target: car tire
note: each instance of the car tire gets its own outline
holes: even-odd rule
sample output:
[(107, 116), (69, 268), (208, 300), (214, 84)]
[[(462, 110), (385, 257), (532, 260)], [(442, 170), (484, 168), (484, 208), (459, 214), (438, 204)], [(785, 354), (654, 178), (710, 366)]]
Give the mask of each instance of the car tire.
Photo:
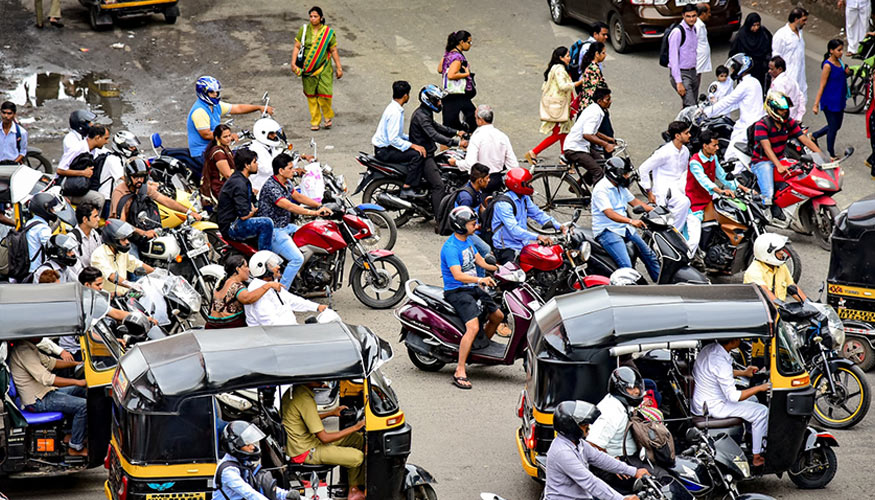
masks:
[(89, 8), (89, 23), (93, 31), (103, 31), (109, 28), (105, 25), (99, 24), (100, 10), (97, 5), (94, 5)]
[(621, 18), (619, 14), (613, 13), (609, 18), (608, 27), (609, 25), (609, 35), (611, 44), (614, 50), (619, 53), (625, 53), (629, 51), (630, 47), (629, 41)]
[(559, 25), (565, 24), (567, 20), (567, 13), (565, 4), (565, 0), (548, 0), (548, 4), (552, 21), (556, 24)]

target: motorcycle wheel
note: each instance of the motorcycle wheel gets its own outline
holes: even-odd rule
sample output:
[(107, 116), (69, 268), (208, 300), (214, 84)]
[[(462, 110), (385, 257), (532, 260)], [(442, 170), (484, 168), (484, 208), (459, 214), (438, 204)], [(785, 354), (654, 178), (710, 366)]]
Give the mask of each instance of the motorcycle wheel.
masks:
[(828, 381), (822, 372), (817, 374), (812, 382), (815, 392), (814, 418), (825, 427), (836, 429), (846, 429), (852, 427), (860, 422), (868, 412), (871, 400), (871, 391), (867, 380), (862, 370), (857, 366), (846, 367), (841, 365), (833, 373), (833, 377), (836, 388), (836, 394), (832, 395), (828, 392)]
[[(368, 307), (375, 309), (384, 309), (392, 307), (401, 301), (405, 295), (404, 285), (409, 279), (408, 270), (402, 261), (395, 255), (390, 255), (373, 260), (373, 269), (377, 275), (377, 283), (371, 273), (360, 266), (354, 266), (350, 277), (354, 294), (358, 300)], [(368, 290), (373, 292), (374, 296), (369, 295)]]
[(800, 489), (819, 489), (823, 488), (835, 477), (837, 470), (837, 458), (834, 451), (830, 447), (823, 445), (810, 450), (801, 452), (796, 462), (789, 472), (791, 481)]
[(825, 250), (831, 250), (831, 243), (830, 239), (832, 234), (836, 219), (840, 212), (837, 206), (831, 205), (822, 205), (819, 209), (819, 214), (821, 219), (821, 223), (817, 225), (816, 220), (812, 220), (811, 224), (814, 229), (814, 236), (818, 245)]
[(420, 370), (428, 372), (434, 372), (438, 371), (444, 367), (446, 363), (430, 356), (418, 352), (409, 347), (407, 347), (408, 356), (413, 364)]
[(862, 66), (847, 76), (847, 81), (850, 97), (847, 102), (846, 113), (858, 113), (864, 110), (869, 100), (871, 89), (870, 79), (863, 76)]
[[(362, 196), (363, 203), (375, 203), (379, 204), (376, 197), (381, 193), (391, 194), (398, 196), (403, 185), (402, 181), (394, 179), (385, 178), (378, 179), (370, 183), (365, 189)], [(405, 209), (395, 210), (385, 207), (387, 212), (393, 217), (396, 227), (400, 227), (407, 223), (414, 215), (414, 211)]]
[(870, 371), (875, 364), (875, 351), (867, 340), (851, 336), (846, 338), (844, 345), (842, 346), (841, 353), (844, 358), (854, 361), (861, 370), (865, 372)]
[(201, 301), (200, 313), (203, 319), (207, 322), (211, 307), (214, 293), (220, 280), (215, 277), (216, 276), (204, 275), (202, 277), (205, 289), (200, 291), (202, 303)]
[(397, 236), (397, 228), (393, 219), (387, 212), (370, 209), (364, 209), (364, 214), (374, 227), (374, 232), (372, 236), (359, 241), (367, 250), (373, 250), (378, 249), (391, 250), (396, 242)]
[(26, 165), (30, 168), (50, 174), (53, 172), (52, 165), (50, 161), (40, 153), (28, 152), (25, 156), (24, 160)]
[[(534, 173), (531, 184), (535, 191), (531, 197), (535, 204), (542, 210), (563, 224), (571, 221), (575, 210), (580, 208), (584, 213), (582, 217), (586, 218), (589, 214), (591, 198), (590, 194), (582, 189), (574, 180), (574, 178), (560, 171), (543, 171)], [(556, 232), (552, 228), (545, 231), (541, 225), (529, 220), (529, 229), (542, 234)], [(581, 226), (587, 226), (586, 222), (581, 222)]]
[(427, 484), (422, 484), (410, 488), (406, 490), (406, 500), (437, 500), (437, 495), (431, 485)]

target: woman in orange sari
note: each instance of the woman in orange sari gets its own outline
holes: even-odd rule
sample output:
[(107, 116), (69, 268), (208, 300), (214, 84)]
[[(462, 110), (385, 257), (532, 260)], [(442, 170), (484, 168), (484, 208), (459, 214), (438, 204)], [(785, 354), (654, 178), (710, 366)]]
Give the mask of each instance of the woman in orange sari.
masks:
[[(291, 62), (292, 71), (302, 79), (304, 93), (307, 98), (311, 119), (310, 124), (313, 131), (320, 130), (320, 120), (325, 128), (331, 128), (334, 115), (332, 107), (334, 77), (341, 79), (343, 72), (336, 45), (335, 31), (324, 24), (325, 20), (320, 6), (313, 6), (309, 12), (309, 23), (301, 27), (296, 36)], [(296, 64), (299, 53), (304, 50), (303, 67), (299, 68)], [(335, 68), (331, 68), (333, 59)]]

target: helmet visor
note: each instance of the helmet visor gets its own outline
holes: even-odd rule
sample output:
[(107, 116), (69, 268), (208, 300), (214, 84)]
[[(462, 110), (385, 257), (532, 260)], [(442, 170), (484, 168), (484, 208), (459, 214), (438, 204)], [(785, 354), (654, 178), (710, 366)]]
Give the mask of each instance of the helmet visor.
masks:
[(65, 201), (61, 204), (57, 204), (51, 208), (52, 213), (54, 213), (61, 221), (70, 226), (76, 226), (77, 224), (75, 212), (72, 208), (69, 203)]
[(267, 436), (255, 425), (250, 423), (240, 434), (240, 439), (244, 445), (256, 444)]
[(783, 262), (785, 262), (790, 259), (790, 254), (786, 247), (783, 247), (775, 251), (775, 257), (779, 260)]

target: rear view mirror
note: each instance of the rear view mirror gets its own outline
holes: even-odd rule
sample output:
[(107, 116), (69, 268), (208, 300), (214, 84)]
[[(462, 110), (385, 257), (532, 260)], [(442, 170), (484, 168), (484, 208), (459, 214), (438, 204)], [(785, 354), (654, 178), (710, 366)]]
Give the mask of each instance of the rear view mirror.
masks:
[(703, 405), (702, 410), (704, 418), (705, 417), (709, 417), (709, 411), (708, 407), (707, 402), (704, 402)]
[(700, 435), (700, 431), (696, 428), (693, 427), (688, 429), (685, 436), (687, 441), (694, 441), (698, 439)]
[(708, 100), (707, 96), (704, 94), (700, 94), (698, 98), (698, 102), (701, 103), (707, 102)]
[(133, 271), (134, 275), (141, 277), (145, 276), (148, 274), (144, 267), (138, 267)]
[(641, 205), (637, 205), (632, 208), (632, 212), (635, 214), (642, 214), (646, 212), (646, 209)]
[(158, 148), (162, 146), (162, 141), (159, 133), (153, 133), (151, 136), (151, 141), (154, 148)]
[(799, 290), (797, 286), (794, 284), (795, 285), (790, 285), (787, 287), (787, 291), (789, 295), (793, 296), (798, 295)]
[(576, 223), (579, 218), (580, 218), (581, 214), (581, 210), (578, 208), (574, 211), (572, 219), (572, 223)]
[(267, 102), (269, 94), (267, 91), (263, 94), (262, 98), (262, 102)]
[(850, 147), (847, 147), (844, 153), (845, 158), (846, 157), (849, 157), (854, 153), (855, 149), (853, 146), (848, 146)]

